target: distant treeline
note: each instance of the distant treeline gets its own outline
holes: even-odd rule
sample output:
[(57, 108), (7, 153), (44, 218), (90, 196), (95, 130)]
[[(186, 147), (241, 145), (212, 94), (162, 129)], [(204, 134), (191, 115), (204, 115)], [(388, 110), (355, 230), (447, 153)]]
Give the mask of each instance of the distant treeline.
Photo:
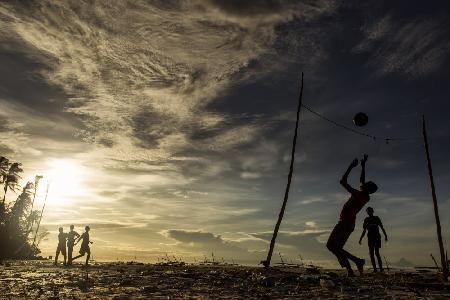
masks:
[[(0, 185), (3, 185), (3, 197), (0, 203), (0, 262), (4, 259), (18, 259), (35, 258), (40, 252), (38, 246), (41, 241), (48, 235), (48, 231), (44, 229), (36, 230), (40, 221), (41, 212), (34, 209), (37, 187), (42, 176), (36, 176), (35, 182), (27, 182), (23, 187), (19, 185), (19, 181), (23, 172), (21, 167), (21, 163), (11, 161), (5, 157), (0, 156)], [(12, 192), (18, 194), (17, 200), (6, 203), (6, 194)]]

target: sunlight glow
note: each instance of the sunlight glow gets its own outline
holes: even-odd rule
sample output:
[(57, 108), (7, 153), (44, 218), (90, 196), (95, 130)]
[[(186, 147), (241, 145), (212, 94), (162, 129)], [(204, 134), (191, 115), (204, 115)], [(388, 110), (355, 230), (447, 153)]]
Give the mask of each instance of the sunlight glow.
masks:
[(49, 191), (47, 201), (47, 205), (70, 205), (77, 196), (81, 196), (83, 188), (82, 173), (82, 168), (75, 160), (66, 160), (63, 159), (59, 160), (48, 161), (48, 171), (44, 173), (44, 180), (40, 182), (39, 190), (41, 195), (41, 201), (44, 201), (47, 184), (49, 184)]

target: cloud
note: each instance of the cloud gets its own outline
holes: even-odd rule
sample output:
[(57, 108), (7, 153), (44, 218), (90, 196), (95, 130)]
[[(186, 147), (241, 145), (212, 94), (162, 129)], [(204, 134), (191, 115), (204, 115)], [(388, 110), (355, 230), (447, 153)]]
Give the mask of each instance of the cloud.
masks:
[(253, 172), (242, 172), (241, 174), (241, 178), (246, 179), (257, 179), (261, 177), (262, 176), (261, 173)]
[[(206, 111), (205, 106), (221, 93), (225, 92), (229, 85), (240, 77), (256, 79), (271, 71), (270, 65), (255, 69), (249, 67), (252, 61), (274, 54), (273, 45), (278, 37), (274, 26), (290, 21), (295, 17), (307, 19), (315, 18), (334, 10), (336, 5), (326, 1), (314, 5), (284, 1), (252, 1), (244, 3), (237, 1), (211, 1), (154, 2), (136, 1), (133, 5), (117, 1), (107, 4), (97, 3), (93, 5), (87, 2), (67, 3), (40, 2), (32, 5), (4, 4), (0, 12), (7, 23), (10, 33), (3, 32), (10, 39), (14, 38), (36, 49), (42, 55), (34, 57), (44, 64), (50, 65), (51, 69), (41, 69), (38, 74), (70, 96), (64, 110), (76, 115), (83, 120), (84, 128), (79, 129), (78, 136), (89, 142), (95, 142), (110, 149), (109, 156), (142, 158), (152, 156), (158, 159), (166, 159), (189, 144), (189, 136), (198, 130), (219, 125), (227, 117)], [(238, 126), (221, 132), (204, 143), (208, 149), (223, 151), (251, 141), (260, 129), (255, 126)]]
[[(233, 258), (238, 261), (256, 264), (266, 256), (272, 232), (252, 233), (240, 233), (238, 237), (224, 239), (223, 237), (209, 232), (199, 231), (194, 231), (175, 229), (161, 231), (161, 234), (166, 237), (177, 241), (179, 246), (193, 250), (200, 250), (205, 253), (212, 252), (218, 255)], [(277, 243), (277, 249), (290, 257), (296, 257), (300, 251), (305, 258), (312, 259), (328, 259), (329, 255), (323, 243), (318, 241), (319, 237), (329, 232), (327, 231), (319, 231), (307, 230), (302, 232), (295, 232), (281, 231), (278, 236)], [(318, 249), (325, 249), (319, 252)]]
[(180, 243), (184, 246), (196, 248), (201, 250), (207, 253), (211, 251), (216, 252), (222, 255), (226, 253), (233, 255), (243, 254), (248, 252), (248, 250), (239, 246), (238, 244), (228, 241), (224, 240), (220, 235), (214, 235), (213, 233), (198, 231), (192, 231), (176, 229), (170, 229), (161, 232), (162, 235), (168, 238), (175, 240)]
[(305, 224), (306, 226), (314, 228), (317, 227), (317, 223), (314, 221), (309, 221), (305, 222)]
[(362, 28), (365, 37), (353, 50), (358, 53), (367, 53), (369, 56), (368, 64), (372, 67), (376, 69), (376, 74), (381, 75), (392, 73), (399, 73), (412, 78), (419, 77), (435, 72), (444, 62), (448, 58), (447, 54), (450, 49), (450, 40), (448, 37), (450, 32), (447, 28), (447, 16), (434, 16), (418, 17), (414, 19), (403, 20), (388, 14), (377, 20)]
[[(279, 231), (277, 238), (277, 245), (282, 246), (287, 246), (293, 249), (289, 251), (294, 253), (298, 251), (304, 254), (303, 256), (313, 259), (321, 259), (329, 257), (324, 243), (318, 240), (323, 236), (326, 235), (331, 231), (326, 230), (322, 230), (314, 229), (315, 230), (293, 231)], [(261, 240), (270, 241), (272, 237), (273, 232), (262, 232), (260, 233), (251, 233), (250, 235)]]

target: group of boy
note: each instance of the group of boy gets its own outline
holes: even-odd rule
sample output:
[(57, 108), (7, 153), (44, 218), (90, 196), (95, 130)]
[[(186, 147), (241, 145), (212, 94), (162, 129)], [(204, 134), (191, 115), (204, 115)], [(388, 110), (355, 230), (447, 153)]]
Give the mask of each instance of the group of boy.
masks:
[[(376, 192), (378, 188), (374, 182), (365, 180), (365, 168), (368, 157), (366, 153), (361, 160), (355, 159), (353, 160), (340, 180), (341, 185), (349, 192), (351, 196), (344, 204), (340, 214), (340, 218), (330, 235), (327, 243), (327, 247), (337, 258), (341, 266), (346, 269), (349, 277), (355, 276), (350, 264), (350, 260), (355, 263), (360, 273), (362, 274), (365, 262), (365, 260), (357, 257), (344, 250), (344, 246), (351, 234), (355, 228), (356, 214), (370, 201), (370, 195)], [(85, 232), (80, 236), (74, 229), (74, 225), (70, 225), (70, 231), (64, 234), (62, 226), (59, 229), (59, 233), (58, 237), (59, 241), (55, 258), (55, 266), (57, 263), (59, 254), (62, 253), (64, 257), (64, 265), (66, 265), (66, 245), (67, 243), (68, 257), (67, 265), (71, 265), (72, 261), (87, 254), (86, 263), (87, 267), (90, 257), (90, 249), (89, 244), (92, 243), (89, 239), (89, 226), (85, 226)], [(381, 237), (378, 228), (381, 228), (387, 242), (387, 235), (380, 218), (374, 215), (374, 209), (369, 206), (366, 210), (369, 216), (364, 221), (364, 229), (359, 241), (360, 244), (367, 230), (368, 233), (368, 243), (371, 260), (375, 273), (377, 269), (374, 255), (376, 255), (378, 261), (379, 271), (383, 272), (381, 257), (379, 251), (381, 244)], [(360, 178), (360, 190), (356, 189), (348, 184), (348, 177), (350, 173), (360, 162), (362, 168)], [(78, 256), (72, 258), (73, 248), (81, 239), (82, 241)]]
[[(74, 229), (74, 225), (70, 225), (70, 231), (66, 234), (61, 226), (59, 229), (58, 240), (58, 244), (56, 252), (54, 264), (58, 266), (58, 258), (60, 253), (64, 256), (64, 265), (72, 265), (73, 260), (81, 257), (87, 254), (86, 259), (85, 265), (87, 266), (91, 255), (89, 244), (92, 244), (92, 241), (90, 241), (89, 236), (90, 227), (88, 226), (85, 227), (85, 232), (80, 235)], [(73, 251), (75, 244), (76, 246), (81, 239), (82, 242), (79, 251), (80, 255), (73, 257)], [(66, 243), (67, 245), (67, 255), (66, 255)]]

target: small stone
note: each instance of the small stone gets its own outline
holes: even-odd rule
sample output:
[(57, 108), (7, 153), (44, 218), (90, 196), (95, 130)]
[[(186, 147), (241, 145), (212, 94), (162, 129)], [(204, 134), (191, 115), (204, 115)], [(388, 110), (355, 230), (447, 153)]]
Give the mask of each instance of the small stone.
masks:
[(333, 281), (331, 280), (324, 279), (320, 279), (320, 285), (322, 288), (326, 288), (327, 289), (335, 287), (335, 285)]

